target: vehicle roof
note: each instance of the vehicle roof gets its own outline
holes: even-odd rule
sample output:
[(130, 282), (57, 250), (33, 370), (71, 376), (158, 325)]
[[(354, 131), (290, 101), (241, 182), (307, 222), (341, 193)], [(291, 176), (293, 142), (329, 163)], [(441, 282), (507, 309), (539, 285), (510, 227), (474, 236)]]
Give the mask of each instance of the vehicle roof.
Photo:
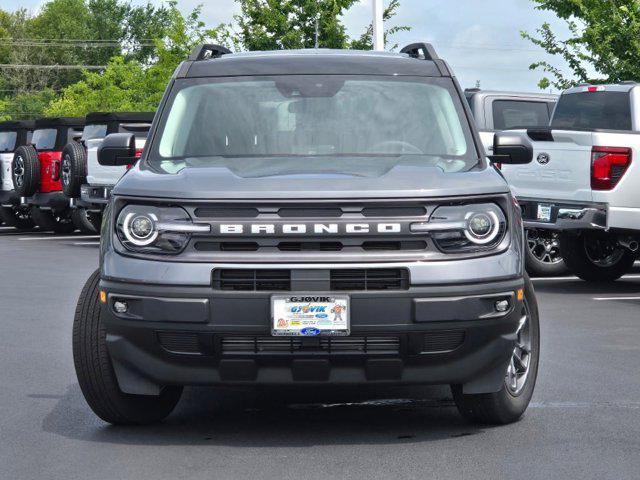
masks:
[(186, 77), (250, 76), (292, 74), (395, 75), (404, 75), (438, 77), (442, 76), (441, 71), (434, 61), (415, 58), (405, 54), (375, 51), (318, 49), (304, 49), (300, 50), (262, 51), (227, 54), (215, 58), (190, 62)]
[(87, 114), (86, 119), (86, 124), (93, 124), (105, 122), (146, 122), (148, 123), (152, 121), (155, 114), (155, 112), (92, 112)]
[(0, 131), (9, 131), (25, 129), (29, 130), (34, 128), (35, 122), (31, 120), (13, 120), (7, 121), (0, 122)]
[(84, 126), (85, 122), (85, 117), (48, 117), (46, 118), (40, 118), (35, 121), (35, 127), (38, 128), (52, 127), (63, 126)]
[(626, 83), (610, 84), (585, 84), (579, 85), (575, 87), (570, 88), (562, 92), (562, 95), (569, 94), (580, 93), (584, 93), (586, 88), (591, 87), (604, 87), (606, 91), (615, 92), (629, 92), (640, 85), (634, 82), (624, 82)]
[(513, 91), (491, 90), (485, 90), (472, 88), (470, 89), (465, 89), (465, 94), (472, 93), (475, 95), (490, 96), (497, 96), (495, 95), (506, 96), (523, 97), (542, 98), (552, 100), (556, 100), (560, 95), (538, 92), (517, 92)]

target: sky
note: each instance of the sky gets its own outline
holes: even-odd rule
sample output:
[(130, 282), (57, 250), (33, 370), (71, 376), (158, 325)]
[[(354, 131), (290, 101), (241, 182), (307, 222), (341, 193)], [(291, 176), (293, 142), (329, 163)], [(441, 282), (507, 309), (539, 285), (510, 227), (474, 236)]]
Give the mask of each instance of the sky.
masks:
[[(397, 33), (392, 40), (400, 45), (421, 41), (430, 41), (440, 56), (449, 62), (463, 87), (474, 87), (479, 80), (482, 89), (521, 91), (540, 91), (536, 84), (544, 75), (539, 71), (529, 71), (528, 66), (535, 61), (546, 59), (562, 69), (565, 65), (560, 59), (546, 55), (542, 50), (521, 38), (520, 32), (524, 30), (532, 33), (545, 22), (550, 23), (554, 32), (566, 33), (565, 23), (550, 13), (535, 10), (532, 0), (400, 0), (400, 7), (391, 24), (406, 25), (412, 27), (411, 31)], [(210, 26), (230, 22), (238, 9), (234, 0), (178, 0), (178, 7), (185, 13), (202, 3), (202, 19)], [(362, 0), (348, 11), (343, 20), (351, 37), (358, 37), (371, 21), (372, 11), (371, 0)], [(2, 0), (2, 8), (10, 10), (25, 8), (36, 11), (45, 0)], [(160, 5), (161, 0), (150, 0)]]

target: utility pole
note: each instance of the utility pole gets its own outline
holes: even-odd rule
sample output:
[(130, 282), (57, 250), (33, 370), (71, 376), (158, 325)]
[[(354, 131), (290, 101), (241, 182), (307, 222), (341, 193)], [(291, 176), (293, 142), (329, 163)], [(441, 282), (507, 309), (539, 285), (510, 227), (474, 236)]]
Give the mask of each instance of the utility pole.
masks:
[(373, 8), (373, 20), (372, 24), (373, 30), (373, 50), (384, 51), (384, 36), (383, 13), (383, 0), (372, 0)]

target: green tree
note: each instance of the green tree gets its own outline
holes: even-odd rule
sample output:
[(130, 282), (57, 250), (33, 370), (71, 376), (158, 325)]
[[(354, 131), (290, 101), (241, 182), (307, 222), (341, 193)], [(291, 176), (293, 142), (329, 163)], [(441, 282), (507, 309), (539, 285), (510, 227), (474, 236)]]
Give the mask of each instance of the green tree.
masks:
[(552, 12), (565, 21), (570, 32), (568, 38), (562, 39), (552, 31), (551, 26), (545, 22), (536, 32), (536, 36), (522, 31), (522, 36), (544, 49), (547, 53), (561, 57), (569, 68), (572, 76), (567, 76), (558, 66), (546, 61), (536, 62), (529, 67), (533, 70), (541, 69), (551, 77), (543, 77), (539, 83), (540, 88), (545, 89), (552, 85), (561, 90), (581, 82), (598, 83), (613, 83), (625, 80), (640, 80), (640, 2), (633, 0), (533, 0), (537, 9)]
[[(349, 48), (363, 50), (369, 50), (373, 49), (373, 27), (371, 23), (364, 33), (359, 38), (352, 41)], [(384, 39), (385, 49), (394, 50), (399, 46), (397, 44), (389, 45), (390, 38), (395, 34), (402, 31), (410, 31), (412, 27), (395, 25), (385, 29), (384, 34)], [(397, 10), (400, 5), (399, 0), (391, 0), (385, 8), (383, 12), (383, 18), (385, 25), (388, 24), (397, 13)]]

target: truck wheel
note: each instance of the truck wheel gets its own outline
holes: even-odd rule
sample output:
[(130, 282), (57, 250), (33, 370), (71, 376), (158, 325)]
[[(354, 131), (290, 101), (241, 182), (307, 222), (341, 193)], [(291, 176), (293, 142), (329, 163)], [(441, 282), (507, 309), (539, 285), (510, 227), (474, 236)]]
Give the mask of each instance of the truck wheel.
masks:
[(89, 211), (84, 208), (77, 208), (72, 211), (72, 219), (73, 223), (82, 233), (91, 234), (97, 234), (100, 230), (102, 215), (97, 212)]
[(40, 183), (40, 164), (37, 152), (33, 146), (29, 145), (24, 145), (16, 149), (12, 163), (12, 176), (15, 192), (20, 196), (31, 196), (38, 190)]
[(61, 182), (63, 191), (65, 195), (71, 198), (76, 198), (80, 196), (81, 187), (86, 181), (87, 168), (86, 163), (86, 153), (84, 148), (79, 142), (71, 141), (63, 148), (61, 159)]
[(69, 209), (63, 211), (45, 210), (36, 207), (32, 207), (31, 214), (34, 221), (42, 230), (51, 231), (61, 234), (65, 234), (72, 233), (76, 228), (71, 217), (71, 213)]
[(177, 386), (164, 387), (159, 396), (137, 395), (126, 394), (120, 391), (110, 358), (106, 343), (106, 333), (102, 322), (98, 288), (99, 271), (95, 271), (88, 279), (80, 295), (75, 312), (73, 328), (73, 353), (75, 369), (80, 387), (87, 402), (95, 414), (106, 422), (119, 425), (146, 424), (157, 422), (163, 419), (171, 413), (180, 399), (183, 387)]
[(15, 206), (13, 207), (0, 207), (0, 219), (7, 226), (14, 227), (18, 230), (31, 230), (36, 226), (31, 216), (31, 209), (28, 207)]
[(549, 230), (527, 229), (526, 232), (527, 247), (526, 254), (526, 270), (532, 276), (542, 277), (549, 276), (559, 276), (568, 272), (568, 268), (565, 264), (561, 254), (558, 233)]
[(591, 282), (609, 282), (617, 280), (631, 270), (636, 259), (636, 254), (618, 244), (610, 235), (586, 232), (579, 235), (566, 233), (560, 236), (560, 243), (565, 262), (570, 270), (581, 279)]
[(461, 385), (452, 386), (453, 397), (457, 407), (462, 416), (473, 422), (487, 424), (506, 424), (514, 422), (520, 419), (528, 406), (534, 391), (538, 368), (540, 343), (539, 336), (539, 323), (538, 308), (533, 287), (530, 279), (525, 277), (524, 301), (522, 308), (522, 319), (519, 327), (512, 357), (501, 390), (495, 393), (481, 394), (463, 394)]

